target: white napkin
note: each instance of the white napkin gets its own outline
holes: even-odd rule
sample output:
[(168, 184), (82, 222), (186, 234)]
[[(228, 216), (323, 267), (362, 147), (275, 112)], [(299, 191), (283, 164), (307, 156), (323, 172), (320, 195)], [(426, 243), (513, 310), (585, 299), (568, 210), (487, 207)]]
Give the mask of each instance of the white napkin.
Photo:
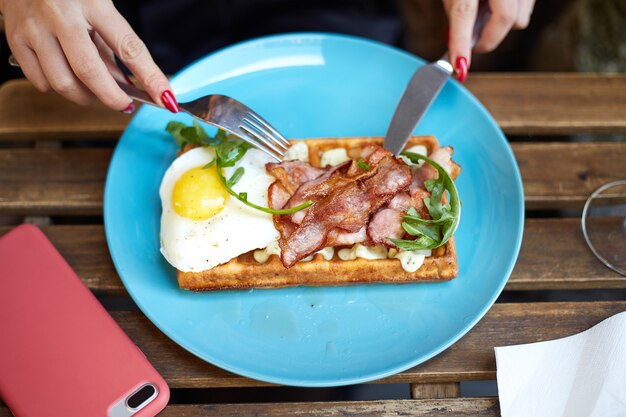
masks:
[(566, 338), (529, 344), (495, 348), (498, 387), (501, 413), (503, 417), (529, 417), (626, 416), (626, 311), (607, 319), (586, 331)]

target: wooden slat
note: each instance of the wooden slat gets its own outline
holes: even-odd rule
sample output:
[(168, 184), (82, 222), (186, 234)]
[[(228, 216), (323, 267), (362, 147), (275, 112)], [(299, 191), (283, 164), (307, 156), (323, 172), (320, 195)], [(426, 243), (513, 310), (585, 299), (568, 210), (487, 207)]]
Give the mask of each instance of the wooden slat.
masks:
[[(626, 301), (618, 302), (579, 302), (496, 304), (476, 327), (452, 347), (428, 362), (399, 374), (375, 382), (378, 383), (406, 383), (457, 382), (462, 380), (495, 379), (495, 360), (493, 347), (554, 339), (574, 334), (589, 328), (607, 317), (626, 310)], [(111, 312), (114, 318), (129, 336), (142, 350), (172, 388), (195, 388), (269, 385), (262, 382), (241, 377), (215, 367), (188, 353), (165, 336), (144, 316), (136, 312)]]
[[(420, 416), (429, 417), (442, 416), (495, 417), (500, 415), (498, 401), (494, 398), (466, 398), (462, 399), (428, 400), (398, 400), (376, 401), (342, 402), (279, 403), (235, 404), (179, 405), (169, 405), (164, 411), (160, 413), (158, 417), (230, 417), (252, 416), (259, 417), (288, 416), (348, 417), (356, 416), (374, 417)], [(0, 407), (0, 417), (11, 417), (12, 415), (6, 408)]]
[(411, 399), (434, 399), (453, 398), (460, 397), (460, 382), (446, 382), (442, 383), (416, 383), (410, 384), (411, 390)]
[[(512, 74), (488, 73), (471, 75), (466, 85), (487, 107), (505, 132), (509, 134), (565, 134), (588, 133), (626, 133), (626, 75), (516, 73)], [(0, 86), (0, 140), (26, 140), (108, 138), (117, 138), (131, 119), (127, 116), (110, 110), (97, 103), (86, 107), (79, 107), (56, 95), (39, 93), (26, 80), (13, 80)]]
[(516, 265), (506, 286), (506, 290), (575, 289), (610, 288), (626, 288), (626, 277), (622, 276), (606, 267), (594, 256), (584, 240), (581, 228), (581, 222), (579, 218), (563, 218), (559, 219), (527, 219), (525, 223), (523, 242)]
[(284, 416), (353, 417), (351, 416), (372, 417), (423, 416), (427, 417), (442, 416), (495, 417), (500, 415), (498, 401), (493, 398), (466, 398), (468, 399), (430, 400), (397, 400), (350, 402), (275, 403), (243, 404), (190, 405), (170, 406), (159, 416), (166, 417), (188, 417), (213, 416), (228, 417), (251, 416), (259, 417)]
[(92, 138), (117, 138), (130, 120), (129, 116), (109, 109), (98, 102), (83, 107), (72, 103), (56, 94), (44, 94), (37, 91), (27, 80), (10, 80), (0, 87), (0, 140), (62, 140), (73, 139), (80, 140)]
[(486, 107), (507, 134), (535, 135), (548, 134), (611, 133), (626, 133), (626, 75), (558, 73), (515, 73), (471, 74), (466, 85)]
[[(506, 286), (506, 290), (577, 289), (602, 288), (626, 288), (626, 278), (610, 270), (594, 257), (583, 240), (578, 219), (528, 219), (526, 222), (523, 243), (516, 266)], [(89, 226), (46, 226), (41, 228), (90, 289), (100, 294), (117, 294), (126, 293), (111, 261), (105, 239), (103, 227), (99, 225)], [(6, 233), (11, 227), (0, 227), (0, 235)]]
[(0, 149), (0, 214), (19, 214), (23, 215), (36, 214), (75, 214), (98, 215), (102, 213), (104, 182), (112, 150), (108, 148), (92, 148), (88, 149)]
[[(108, 164), (112, 151), (107, 148), (86, 148), (82, 149), (0, 149), (0, 214), (79, 214), (101, 214), (104, 182)], [(513, 148), (523, 177), (527, 209), (581, 208), (589, 194), (601, 184), (626, 177), (626, 142), (603, 142), (599, 143), (534, 143), (514, 144)]]
[(590, 194), (600, 186), (608, 182), (626, 178), (626, 142), (597, 142), (593, 143), (519, 143), (512, 146), (519, 166), (523, 181), (525, 194), (526, 208), (533, 209), (581, 208)]

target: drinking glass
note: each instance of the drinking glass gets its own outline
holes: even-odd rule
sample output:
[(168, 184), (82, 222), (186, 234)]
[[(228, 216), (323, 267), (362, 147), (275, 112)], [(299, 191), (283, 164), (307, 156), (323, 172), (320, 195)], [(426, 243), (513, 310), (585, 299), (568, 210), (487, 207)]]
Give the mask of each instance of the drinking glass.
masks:
[(584, 237), (588, 245), (596, 257), (608, 267), (622, 275), (626, 276), (626, 180), (619, 180), (602, 185), (589, 196), (584, 206), (582, 216), (582, 228)]

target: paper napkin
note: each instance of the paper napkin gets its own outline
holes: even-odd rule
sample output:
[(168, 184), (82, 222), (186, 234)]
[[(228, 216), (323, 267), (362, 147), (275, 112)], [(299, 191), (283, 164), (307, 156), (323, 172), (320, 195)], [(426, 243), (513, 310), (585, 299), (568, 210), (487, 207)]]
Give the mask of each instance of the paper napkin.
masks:
[(626, 416), (626, 311), (607, 319), (586, 331), (566, 338), (536, 343), (495, 348), (498, 387), (501, 413), (503, 417), (541, 417), (546, 416), (555, 417)]

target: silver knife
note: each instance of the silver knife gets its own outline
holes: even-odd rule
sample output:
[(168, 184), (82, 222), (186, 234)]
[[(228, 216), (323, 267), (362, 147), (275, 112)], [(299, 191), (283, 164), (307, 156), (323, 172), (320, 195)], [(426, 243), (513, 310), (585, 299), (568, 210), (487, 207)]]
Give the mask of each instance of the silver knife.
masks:
[[(453, 69), (447, 53), (440, 60), (421, 67), (413, 74), (396, 108), (384, 139), (384, 148), (396, 155), (403, 149), (412, 133), (438, 95), (452, 73)], [(487, 1), (482, 1), (479, 6), (473, 32), (471, 44), (473, 48), (477, 41), (484, 25), (491, 14)]]
[(395, 155), (399, 154), (407, 142), (409, 137), (453, 72), (453, 67), (447, 60), (442, 58), (436, 62), (424, 66), (415, 72), (408, 84), (398, 104), (384, 139), (384, 147)]

